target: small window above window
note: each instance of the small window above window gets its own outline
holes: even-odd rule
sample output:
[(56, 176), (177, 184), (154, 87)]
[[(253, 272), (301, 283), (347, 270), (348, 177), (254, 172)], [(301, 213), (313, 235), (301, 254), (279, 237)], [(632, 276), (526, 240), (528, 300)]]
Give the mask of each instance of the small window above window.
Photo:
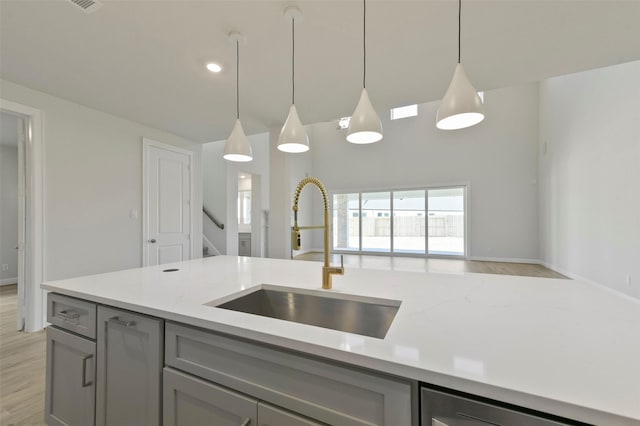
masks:
[(416, 116), (418, 115), (418, 107), (417, 103), (412, 105), (405, 106), (401, 107), (393, 108), (392, 107), (390, 116), (391, 120), (406, 118)]

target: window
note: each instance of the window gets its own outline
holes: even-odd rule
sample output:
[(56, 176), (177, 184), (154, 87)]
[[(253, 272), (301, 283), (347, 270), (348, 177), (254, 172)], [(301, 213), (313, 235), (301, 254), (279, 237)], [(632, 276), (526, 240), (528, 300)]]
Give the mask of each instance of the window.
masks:
[(238, 191), (238, 204), (237, 208), (238, 214), (238, 225), (246, 225), (251, 224), (251, 190), (246, 190), (244, 191)]
[[(383, 217), (385, 212), (389, 212), (391, 207), (390, 192), (374, 192), (372, 193), (361, 193), (361, 208), (363, 212), (363, 217), (361, 222), (362, 244), (362, 251), (379, 252), (391, 252), (391, 222), (389, 217)], [(366, 218), (364, 214), (367, 213)]]
[(424, 215), (425, 209), (425, 190), (416, 190), (412, 191), (399, 191), (393, 193), (394, 231), (394, 252), (401, 253), (425, 254), (425, 244), (426, 246), (425, 233), (426, 227)]
[(455, 255), (460, 256), (465, 254), (464, 245), (464, 188), (458, 187), (456, 188), (434, 189), (428, 189), (428, 228), (429, 232), (428, 239), (429, 254), (444, 255)]
[(366, 253), (383, 253), (419, 256), (429, 255), (444, 256), (465, 256), (465, 207), (466, 187), (431, 188), (380, 192), (371, 192), (340, 194), (333, 194), (333, 249), (338, 252), (343, 251)]
[(402, 107), (392, 108), (390, 112), (390, 116), (391, 120), (401, 119), (404, 118), (413, 117), (418, 115), (418, 107), (417, 103), (412, 105), (404, 106)]
[(354, 194), (336, 194), (333, 198), (333, 249), (348, 251), (359, 250), (360, 233), (359, 218), (360, 214), (359, 207), (360, 194), (356, 193)]

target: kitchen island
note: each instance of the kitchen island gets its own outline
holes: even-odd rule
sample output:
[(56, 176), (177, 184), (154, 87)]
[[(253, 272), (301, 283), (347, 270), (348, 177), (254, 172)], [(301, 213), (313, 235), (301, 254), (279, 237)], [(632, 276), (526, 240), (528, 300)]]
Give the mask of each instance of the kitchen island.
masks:
[(401, 305), (385, 337), (381, 339), (212, 307), (210, 303), (264, 284), (321, 291), (321, 266), (314, 262), (222, 256), (44, 283), (42, 287), (48, 291), (238, 338), (394, 377), (441, 387), (584, 423), (607, 425), (640, 425), (640, 302), (596, 285), (579, 281), (478, 274), (443, 274), (348, 268), (343, 276), (334, 278), (333, 289), (326, 292), (400, 301)]

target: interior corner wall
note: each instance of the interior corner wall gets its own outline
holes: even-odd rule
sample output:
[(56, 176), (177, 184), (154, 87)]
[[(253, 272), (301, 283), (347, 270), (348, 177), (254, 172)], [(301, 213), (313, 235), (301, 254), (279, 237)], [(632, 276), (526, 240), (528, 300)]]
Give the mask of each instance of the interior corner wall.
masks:
[(0, 270), (0, 285), (17, 283), (18, 271), (18, 251), (15, 249), (18, 244), (18, 169), (19, 164), (17, 147), (0, 145), (0, 263), (7, 266), (7, 270)]
[(421, 188), (428, 186), (469, 184), (470, 257), (497, 260), (538, 261), (537, 149), (538, 133), (538, 84), (529, 84), (485, 92), (486, 118), (481, 124), (470, 128), (452, 131), (439, 130), (435, 126), (435, 117), (439, 102), (419, 104), (419, 116), (391, 121), (388, 111), (380, 111), (385, 136), (381, 142), (368, 145), (356, 145), (345, 142), (345, 131), (336, 130), (335, 122), (315, 124), (310, 134), (313, 157), (312, 170), (326, 185), (330, 191), (358, 191)]
[[(43, 279), (47, 281), (142, 266), (142, 141), (144, 137), (190, 150), (194, 153), (194, 198), (193, 202), (194, 246), (201, 246), (202, 208), (202, 146), (181, 137), (73, 103), (5, 80), (0, 80), (1, 98), (38, 109), (43, 112), (44, 224), (44, 252)], [(195, 251), (194, 256), (202, 255)]]
[(640, 299), (640, 192), (638, 188), (640, 180), (640, 61), (630, 63), (548, 79), (540, 84), (540, 255), (545, 264), (570, 276), (595, 282)]
[(274, 127), (269, 130), (269, 167), (270, 171), (269, 180), (270, 191), (269, 198), (267, 257), (278, 259), (291, 259), (291, 248), (290, 229), (292, 224), (291, 211), (291, 200), (292, 186), (291, 163), (290, 155), (278, 150), (277, 145), (280, 129)]
[[(202, 152), (203, 174), (203, 205), (214, 217), (228, 228), (227, 213), (226, 214), (227, 202), (227, 181), (226, 162), (222, 157), (224, 149), (224, 142), (203, 143)], [(227, 232), (220, 229), (208, 219), (203, 217), (203, 233), (211, 242), (221, 254), (227, 254)]]
[[(270, 163), (269, 132), (247, 136), (252, 149), (254, 160), (246, 163), (236, 163), (223, 160), (223, 154), (225, 141), (219, 141), (203, 144), (203, 195), (204, 205), (216, 218), (224, 223), (226, 229), (220, 230), (204, 218), (204, 233), (222, 254), (237, 255), (238, 247), (237, 203), (238, 181), (238, 173), (242, 172), (261, 177), (255, 180), (260, 183), (261, 198), (255, 205), (260, 206), (260, 210), (269, 210), (269, 196), (270, 192), (269, 183)], [(263, 214), (256, 215), (252, 213), (252, 222), (259, 218), (258, 223), (252, 223), (252, 253), (254, 244), (261, 247), (263, 234), (253, 237), (255, 233), (261, 234), (265, 232), (262, 222)], [(258, 250), (262, 255), (264, 250)]]
[[(313, 184), (307, 184), (300, 193), (298, 203), (298, 226), (317, 226), (323, 224), (323, 204), (320, 190)], [(290, 190), (288, 196), (288, 215), (291, 219), (291, 225), (293, 225), (293, 206), (295, 191), (300, 181), (305, 178), (314, 176), (312, 168), (312, 156), (313, 152), (310, 150), (304, 153), (292, 154), (287, 154), (290, 161)], [(323, 250), (323, 246), (322, 237), (322, 230), (316, 229), (301, 231), (300, 239), (301, 243), (300, 250), (291, 250), (291, 256), (293, 256), (312, 251)], [(291, 238), (290, 229), (285, 236)], [(305, 131), (310, 132), (309, 125)]]

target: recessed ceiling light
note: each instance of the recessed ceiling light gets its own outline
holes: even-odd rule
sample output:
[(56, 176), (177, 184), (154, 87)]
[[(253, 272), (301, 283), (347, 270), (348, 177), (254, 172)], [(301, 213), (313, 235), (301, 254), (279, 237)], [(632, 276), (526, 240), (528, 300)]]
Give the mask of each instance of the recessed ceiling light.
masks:
[(222, 71), (222, 66), (216, 63), (212, 63), (207, 63), (206, 68), (210, 71), (214, 73), (218, 73)]

